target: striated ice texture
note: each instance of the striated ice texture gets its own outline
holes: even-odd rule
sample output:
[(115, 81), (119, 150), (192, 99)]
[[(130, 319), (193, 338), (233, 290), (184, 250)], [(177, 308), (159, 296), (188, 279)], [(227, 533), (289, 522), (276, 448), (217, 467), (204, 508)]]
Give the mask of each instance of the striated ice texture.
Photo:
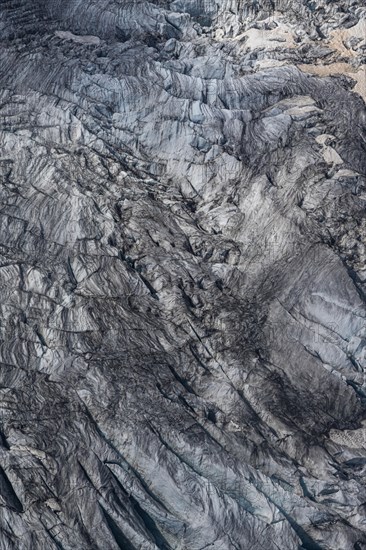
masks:
[(115, 0), (1, 0), (0, 9), (0, 550), (362, 550), (366, 548), (366, 302), (366, 0), (213, 0), (137, 1)]

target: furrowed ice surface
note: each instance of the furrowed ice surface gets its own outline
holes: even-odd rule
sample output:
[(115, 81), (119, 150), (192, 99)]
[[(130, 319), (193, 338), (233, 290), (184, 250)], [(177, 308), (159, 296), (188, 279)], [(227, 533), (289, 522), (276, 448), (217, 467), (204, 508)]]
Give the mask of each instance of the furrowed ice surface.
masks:
[(365, 377), (366, 187), (366, 1), (187, 1), (66, 0), (57, 1), (0, 0), (0, 195), (0, 550), (113, 549), (361, 550), (366, 548), (366, 381)]

